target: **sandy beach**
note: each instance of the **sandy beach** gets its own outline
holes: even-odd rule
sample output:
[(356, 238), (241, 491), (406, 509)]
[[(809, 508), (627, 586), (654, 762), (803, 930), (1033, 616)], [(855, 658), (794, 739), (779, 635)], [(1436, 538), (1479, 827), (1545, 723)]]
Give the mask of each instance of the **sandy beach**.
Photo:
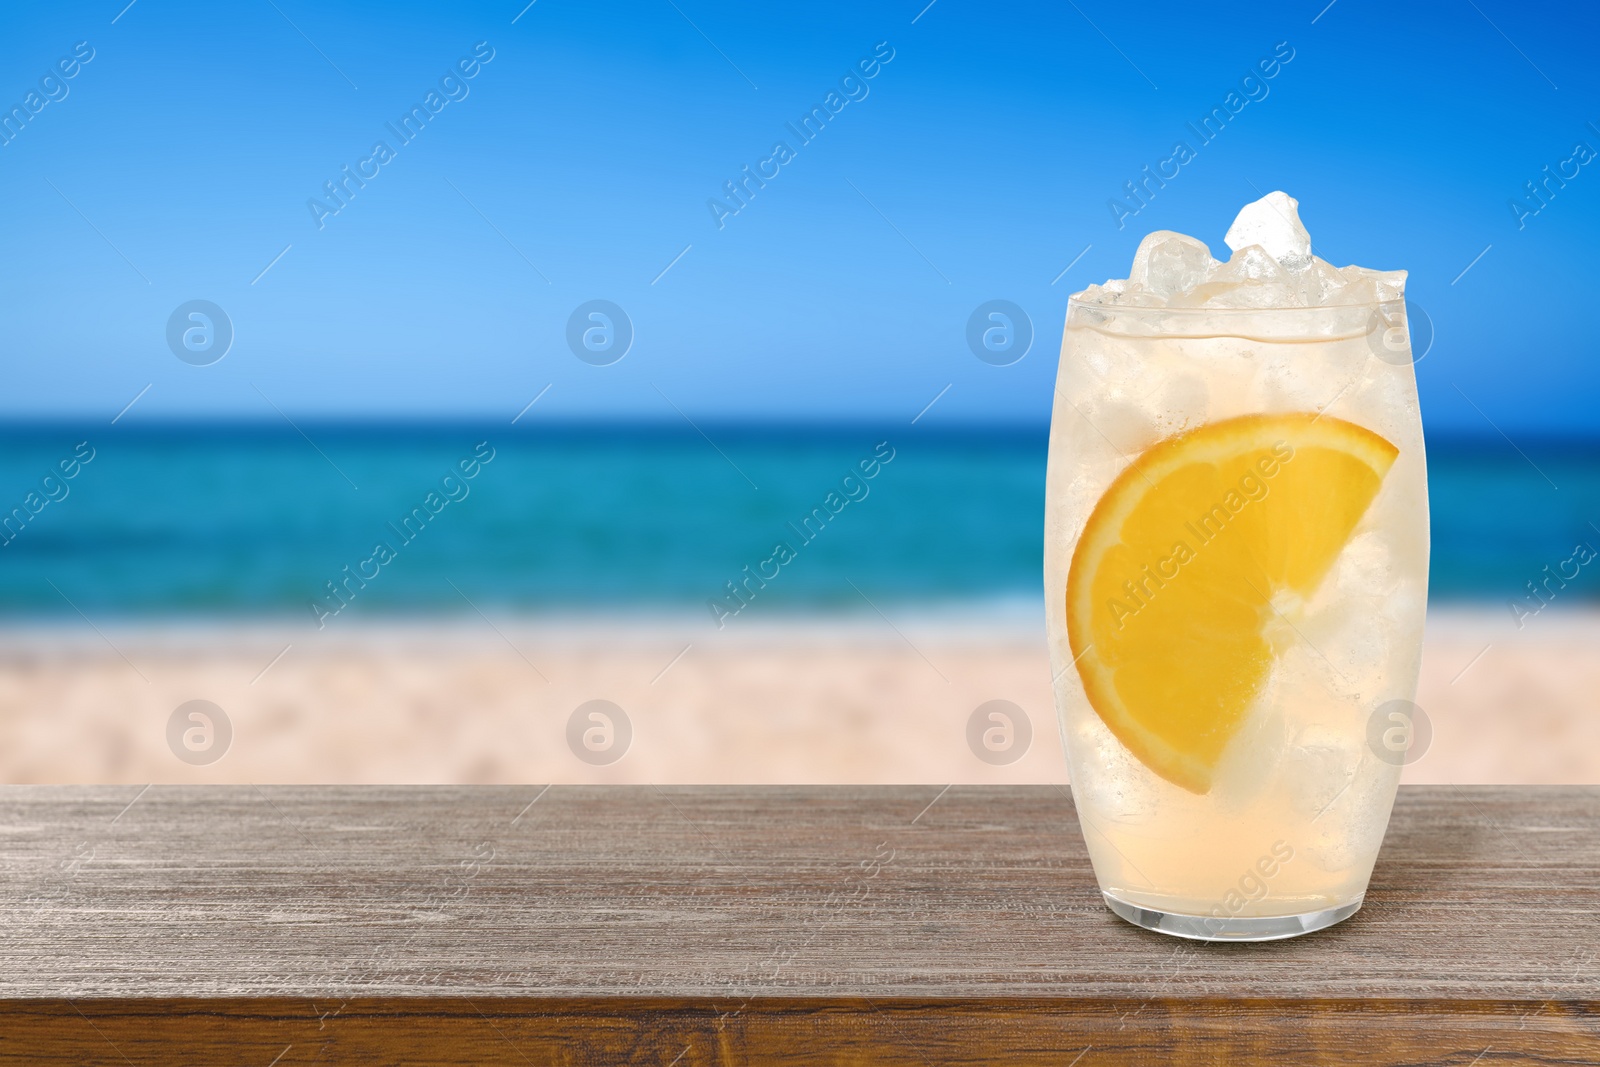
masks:
[[(243, 624), (33, 628), (8, 632), (0, 659), (0, 774), (6, 782), (442, 782), (497, 783), (1065, 782), (1067, 776), (1052, 712), (1044, 637), (1037, 623), (1014, 616), (963, 623), (955, 618), (791, 620), (715, 631), (701, 619), (492, 620), (343, 627), (338, 632)], [(1404, 774), (1415, 783), (1600, 783), (1600, 612), (1542, 614), (1518, 630), (1508, 612), (1486, 607), (1431, 612), (1418, 702), (1434, 726), (1431, 746)], [(968, 748), (967, 723), (975, 708), (990, 700), (1009, 700), (1024, 710), (1034, 735), (1025, 754), (1007, 765), (985, 764)], [(579, 704), (606, 699), (624, 710), (632, 735), (621, 758), (605, 766), (582, 761), (568, 742), (568, 721)], [(168, 739), (173, 710), (195, 699), (220, 707), (233, 734), (220, 759), (192, 765), (179, 759)]]

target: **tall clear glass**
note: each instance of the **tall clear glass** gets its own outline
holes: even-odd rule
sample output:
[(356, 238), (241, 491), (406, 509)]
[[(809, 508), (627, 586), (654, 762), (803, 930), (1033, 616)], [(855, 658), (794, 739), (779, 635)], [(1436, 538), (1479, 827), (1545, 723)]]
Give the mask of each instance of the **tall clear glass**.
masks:
[(1050, 437), (1044, 572), (1056, 701), (1078, 815), (1104, 900), (1117, 915), (1149, 929), (1207, 940), (1267, 940), (1306, 933), (1339, 922), (1359, 909), (1387, 825), (1413, 716), (1425, 611), (1429, 537), (1424, 448), (1404, 302), (1288, 309), (1173, 309), (1098, 305), (1072, 300), (1066, 320)]

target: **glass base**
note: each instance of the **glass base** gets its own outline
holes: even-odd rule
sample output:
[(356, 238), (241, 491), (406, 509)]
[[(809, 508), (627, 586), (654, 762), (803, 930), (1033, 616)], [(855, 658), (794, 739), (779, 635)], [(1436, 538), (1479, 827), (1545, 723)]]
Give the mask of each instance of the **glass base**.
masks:
[(1126, 902), (1102, 890), (1103, 898), (1111, 911), (1128, 922), (1145, 929), (1187, 939), (1217, 942), (1253, 942), (1277, 940), (1300, 936), (1330, 927), (1353, 915), (1361, 906), (1362, 901), (1318, 911), (1286, 916), (1258, 917), (1249, 916), (1223, 917), (1189, 915), (1165, 912)]

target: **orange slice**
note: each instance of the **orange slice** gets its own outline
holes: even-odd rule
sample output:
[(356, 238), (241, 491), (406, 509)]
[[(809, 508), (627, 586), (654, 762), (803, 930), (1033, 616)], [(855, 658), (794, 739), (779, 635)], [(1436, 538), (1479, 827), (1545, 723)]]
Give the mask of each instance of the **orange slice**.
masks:
[(1277, 617), (1312, 595), (1349, 539), (1399, 452), (1394, 445), (1371, 431), (1334, 417), (1296, 414), (1246, 416), (1213, 423), (1157, 442), (1119, 475), (1099, 500), (1079, 540), (1069, 570), (1066, 598), (1069, 643), (1090, 703), (1115, 736), (1155, 774), (1193, 793), (1209, 793), (1217, 762), (1264, 687), (1277, 656), (1268, 629)]

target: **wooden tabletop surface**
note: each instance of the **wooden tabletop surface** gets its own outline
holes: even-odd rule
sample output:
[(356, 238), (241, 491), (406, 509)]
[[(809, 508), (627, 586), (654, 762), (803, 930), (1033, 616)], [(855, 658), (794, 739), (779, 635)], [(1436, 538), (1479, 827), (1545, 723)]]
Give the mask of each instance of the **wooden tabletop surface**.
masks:
[(1364, 909), (1346, 923), (1303, 939), (1256, 945), (1203, 945), (1145, 932), (1116, 919), (1101, 904), (1065, 787), (158, 787), (10, 787), (0, 791), (0, 888), (5, 966), (0, 969), (0, 1062), (71, 1062), (204, 1062), (203, 1036), (281, 1056), (279, 1067), (302, 1062), (628, 1062), (693, 1064), (762, 1061), (803, 1063), (1068, 1062), (1170, 1062), (1179, 1047), (1238, 1058), (1305, 1050), (1309, 1062), (1388, 1062), (1379, 1033), (1418, 1063), (1600, 1062), (1600, 789), (1419, 786), (1402, 790)]

